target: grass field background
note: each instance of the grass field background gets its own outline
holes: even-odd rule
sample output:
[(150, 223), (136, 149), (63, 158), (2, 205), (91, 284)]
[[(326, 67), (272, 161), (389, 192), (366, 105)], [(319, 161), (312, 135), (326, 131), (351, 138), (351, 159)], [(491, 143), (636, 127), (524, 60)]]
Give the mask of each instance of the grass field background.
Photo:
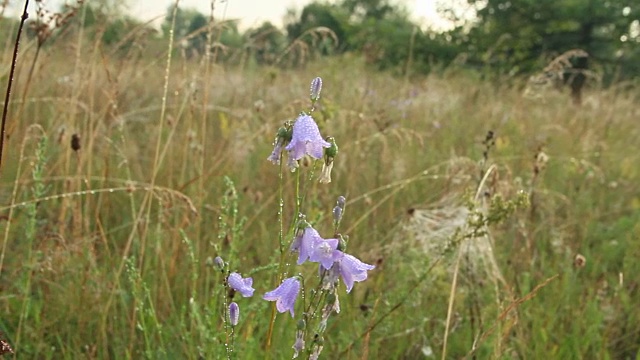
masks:
[[(90, 39), (80, 37), (43, 46), (31, 72), (36, 44), (23, 42), (11, 101), (1, 173), (0, 329), (19, 359), (133, 358), (205, 359), (226, 358), (222, 275), (210, 264), (214, 256), (223, 256), (233, 270), (252, 275), (258, 297), (238, 300), (242, 318), (234, 333), (237, 359), (290, 358), (297, 324), (288, 314), (277, 315), (271, 346), (265, 346), (273, 306), (259, 297), (275, 285), (280, 254), (278, 242), (279, 167), (267, 161), (277, 128), (309, 107), (309, 82), (318, 75), (324, 80), (322, 96), (314, 116), (323, 134), (334, 136), (340, 148), (330, 185), (304, 179), (306, 216), (322, 234), (332, 232), (331, 210), (340, 194), (348, 199), (341, 232), (349, 237), (349, 251), (377, 268), (348, 295), (340, 288), (341, 311), (329, 320), (321, 358), (339, 359), (493, 358), (498, 359), (637, 359), (640, 353), (640, 226), (638, 91), (632, 84), (585, 90), (583, 106), (574, 106), (563, 89), (544, 89), (527, 98), (524, 83), (490, 81), (455, 67), (429, 76), (396, 77), (370, 69), (359, 56), (349, 55), (310, 62), (297, 69), (222, 65), (212, 59), (166, 55), (112, 54)], [(1, 53), (0, 80), (6, 85), (13, 46), (8, 41)], [(285, 170), (282, 177), (283, 201), (292, 202), (296, 175)], [(488, 227), (474, 223), (478, 213), (493, 215)], [(285, 206), (284, 223), (288, 227), (295, 214)], [(299, 170), (307, 176), (315, 166), (308, 164)], [(315, 268), (295, 269), (312, 277)]]

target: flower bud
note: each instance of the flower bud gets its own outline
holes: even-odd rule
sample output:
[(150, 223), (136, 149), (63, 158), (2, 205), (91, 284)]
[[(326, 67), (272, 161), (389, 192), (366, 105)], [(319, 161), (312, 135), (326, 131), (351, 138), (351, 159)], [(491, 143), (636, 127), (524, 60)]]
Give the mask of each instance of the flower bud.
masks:
[(342, 218), (343, 209), (341, 207), (337, 206), (336, 205), (333, 209), (333, 213), (334, 221), (336, 222), (340, 222)]
[(342, 234), (338, 234), (337, 239), (338, 237), (339, 242), (337, 248), (339, 250), (344, 252), (345, 251), (346, 251), (347, 246), (348, 236), (345, 235), (344, 238)]
[(216, 256), (213, 260), (214, 265), (221, 271), (224, 270), (225, 265), (224, 261), (220, 256)]
[(330, 158), (332, 159), (336, 157), (338, 152), (338, 147), (337, 145), (334, 137), (327, 137), (326, 140), (330, 143), (330, 147), (326, 148), (324, 151), (324, 156), (326, 160), (326, 158)]
[(229, 306), (229, 319), (232, 326), (236, 326), (238, 324), (239, 320), (239, 307), (236, 302), (232, 302)]
[(310, 97), (313, 102), (315, 102), (320, 98), (320, 94), (322, 89), (322, 79), (319, 77), (317, 77), (312, 80), (310, 88)]
[(277, 132), (276, 139), (282, 139), (286, 141), (287, 142), (291, 141), (292, 137), (292, 131), (290, 127), (288, 129), (284, 127), (280, 127)]

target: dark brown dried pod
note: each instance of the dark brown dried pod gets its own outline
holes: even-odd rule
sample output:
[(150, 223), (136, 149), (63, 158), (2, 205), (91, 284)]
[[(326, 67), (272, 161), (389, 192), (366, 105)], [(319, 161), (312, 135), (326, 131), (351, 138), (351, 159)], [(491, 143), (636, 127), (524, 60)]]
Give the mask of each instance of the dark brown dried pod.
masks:
[(78, 134), (73, 134), (71, 138), (71, 147), (73, 151), (77, 152), (81, 148), (80, 137)]

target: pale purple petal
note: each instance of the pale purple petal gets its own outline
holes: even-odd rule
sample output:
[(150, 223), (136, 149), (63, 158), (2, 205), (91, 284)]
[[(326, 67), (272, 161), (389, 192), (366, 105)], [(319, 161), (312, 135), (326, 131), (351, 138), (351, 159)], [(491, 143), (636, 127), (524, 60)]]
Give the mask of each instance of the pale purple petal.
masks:
[(298, 117), (293, 126), (291, 142), (285, 147), (285, 150), (289, 151), (290, 162), (301, 159), (306, 154), (318, 159), (323, 158), (323, 148), (327, 148), (331, 146), (331, 144), (323, 139), (317, 125), (311, 116), (304, 114)]
[(294, 252), (295, 251), (299, 251), (300, 248), (302, 244), (302, 235), (300, 234), (301, 235), (296, 235), (290, 247), (290, 251)]
[(297, 358), (300, 352), (305, 349), (304, 333), (302, 330), (298, 330), (296, 334), (296, 339), (294, 345), (291, 347), (294, 349), (294, 353), (293, 358)]
[(313, 262), (319, 262), (327, 270), (331, 268), (334, 263), (342, 254), (341, 252), (337, 250), (338, 243), (338, 239), (323, 239), (319, 240), (315, 240), (313, 246), (311, 254), (310, 252), (309, 260)]
[(317, 231), (311, 227), (304, 228), (304, 230), (299, 247), (299, 257), (297, 263), (299, 265), (305, 262), (312, 254), (314, 245), (316, 241), (323, 240)]
[(252, 286), (253, 281), (251, 277), (246, 278), (242, 278), (240, 274), (234, 272), (229, 275), (227, 281), (228, 285), (233, 289), (241, 293), (243, 297), (252, 297), (255, 290)]
[(358, 259), (351, 255), (345, 253), (338, 261), (340, 268), (340, 273), (347, 289), (347, 292), (350, 292), (353, 286), (354, 282), (359, 282), (363, 281), (367, 279), (367, 271), (372, 270), (376, 267), (375, 266), (364, 263)]
[(281, 313), (289, 311), (292, 317), (294, 317), (294, 307), (300, 288), (300, 282), (296, 277), (286, 279), (274, 290), (266, 293), (262, 298), (269, 301), (276, 301), (276, 308)]
[(268, 158), (267, 160), (271, 161), (272, 163), (276, 165), (280, 163), (280, 158), (282, 150), (282, 143), (283, 143), (282, 139), (278, 139), (275, 144), (273, 150), (271, 154)]

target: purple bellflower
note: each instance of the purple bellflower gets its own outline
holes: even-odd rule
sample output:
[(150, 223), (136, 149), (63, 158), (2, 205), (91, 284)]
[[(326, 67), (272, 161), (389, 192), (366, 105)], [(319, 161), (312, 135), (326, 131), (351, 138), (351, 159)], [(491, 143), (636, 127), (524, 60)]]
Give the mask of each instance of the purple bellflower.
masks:
[(367, 271), (375, 269), (375, 266), (364, 263), (355, 257), (349, 254), (343, 253), (342, 257), (334, 263), (333, 267), (338, 266), (339, 272), (344, 282), (348, 293), (352, 290), (354, 283), (363, 281), (367, 279)]
[(309, 260), (313, 262), (318, 262), (327, 270), (331, 268), (335, 261), (339, 259), (343, 254), (342, 252), (337, 250), (339, 239), (321, 239), (319, 240), (314, 240), (311, 252), (309, 255)]
[(315, 229), (310, 226), (307, 226), (302, 233), (297, 235), (291, 247), (291, 251), (299, 251), (299, 255), (298, 259), (297, 264), (300, 265), (306, 261), (311, 256), (316, 242), (324, 240)]
[(252, 297), (255, 290), (252, 286), (253, 281), (251, 277), (246, 278), (242, 278), (240, 274), (233, 272), (228, 277), (227, 282), (230, 287), (235, 290), (241, 293), (243, 297)]
[(263, 297), (264, 300), (272, 301), (276, 301), (276, 309), (281, 313), (289, 311), (292, 317), (294, 317), (294, 307), (300, 288), (300, 281), (295, 277), (285, 279), (275, 290), (266, 293)]
[(308, 155), (316, 159), (322, 159), (323, 155), (323, 148), (328, 148), (332, 145), (323, 139), (320, 133), (318, 126), (312, 117), (306, 114), (301, 114), (296, 120), (293, 125), (292, 136), (291, 142), (285, 147), (285, 150), (289, 151), (289, 166), (295, 168), (295, 161), (300, 160), (304, 155)]

